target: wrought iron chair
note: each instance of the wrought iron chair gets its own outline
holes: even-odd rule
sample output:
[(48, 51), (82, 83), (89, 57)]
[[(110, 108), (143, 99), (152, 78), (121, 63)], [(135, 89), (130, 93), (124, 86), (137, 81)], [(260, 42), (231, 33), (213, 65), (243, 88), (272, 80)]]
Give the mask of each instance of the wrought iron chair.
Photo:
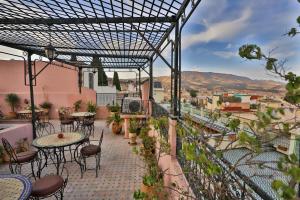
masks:
[(86, 133), (89, 138), (92, 134), (94, 138), (94, 127), (95, 115), (91, 115), (89, 114), (85, 116), (84, 116), (81, 127), (82, 130), (83, 128), (84, 133)]
[[(95, 171), (96, 169), (96, 177), (98, 177), (98, 170), (100, 169), (101, 151), (101, 147), (103, 139), (103, 135), (104, 131), (102, 130), (98, 145), (90, 144), (85, 143), (87, 142), (83, 142), (77, 146), (74, 152), (74, 157), (76, 162), (79, 164), (81, 172), (81, 178), (83, 177), (83, 173), (88, 170), (94, 170), (92, 169), (87, 169), (87, 165), (86, 160), (87, 158), (95, 156), (96, 162)], [(78, 155), (80, 156), (75, 156)]]
[(29, 151), (20, 153), (16, 153), (14, 149), (8, 141), (7, 139), (3, 138), (2, 137), (2, 142), (4, 149), (7, 153), (9, 156), (9, 168), (11, 173), (16, 174), (21, 174), (22, 170), (22, 166), (25, 164), (31, 164), (31, 170), (32, 174), (31, 174), (35, 179), (36, 177), (34, 167), (35, 162), (37, 163), (37, 167), (39, 167), (38, 152), (36, 151)]
[(36, 122), (36, 132), (38, 137), (44, 136), (46, 135), (53, 134), (55, 133), (55, 129), (53, 124), (49, 122)]
[(59, 113), (60, 127), (62, 132), (69, 131), (73, 131), (74, 129), (74, 119), (70, 114), (70, 110), (68, 109), (66, 109), (64, 113), (60, 112)]
[(33, 183), (32, 188), (32, 192), (30, 198), (31, 199), (35, 200), (40, 199), (44, 199), (53, 196), (57, 199), (61, 199), (62, 200), (64, 195), (64, 190), (67, 185), (69, 176), (69, 173), (66, 167), (63, 165), (59, 174), (54, 174), (46, 175), (41, 178), (39, 176), (39, 179), (34, 182)]

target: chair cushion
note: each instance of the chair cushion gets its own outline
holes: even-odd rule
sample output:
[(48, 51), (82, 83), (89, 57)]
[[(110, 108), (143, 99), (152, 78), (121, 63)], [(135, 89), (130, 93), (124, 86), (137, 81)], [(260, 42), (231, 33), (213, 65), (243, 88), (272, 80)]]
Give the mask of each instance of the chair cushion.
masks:
[(38, 197), (43, 197), (54, 193), (63, 187), (64, 181), (62, 177), (57, 175), (48, 175), (50, 176), (45, 176), (39, 179), (33, 183), (32, 187), (32, 191), (31, 196)]
[(25, 152), (18, 153), (16, 154), (17, 156), (17, 161), (18, 163), (22, 163), (29, 162), (33, 160), (37, 154), (37, 151), (27, 151)]
[(89, 156), (94, 155), (100, 152), (100, 147), (96, 145), (91, 144), (89, 145), (88, 145), (82, 148), (81, 150), (81, 154), (85, 156)]
[(72, 124), (73, 122), (73, 120), (67, 119), (63, 120), (61, 120), (61, 124), (65, 124), (64, 125), (68, 124)]

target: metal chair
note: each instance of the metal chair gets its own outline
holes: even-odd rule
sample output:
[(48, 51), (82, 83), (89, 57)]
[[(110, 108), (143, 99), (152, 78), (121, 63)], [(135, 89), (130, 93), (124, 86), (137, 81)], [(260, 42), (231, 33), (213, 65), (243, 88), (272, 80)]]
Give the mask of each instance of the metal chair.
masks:
[[(103, 133), (104, 131), (102, 130), (98, 145), (90, 144), (85, 143), (87, 142), (83, 142), (77, 146), (74, 152), (74, 157), (76, 162), (79, 164), (81, 172), (81, 178), (83, 177), (83, 173), (88, 170), (94, 170), (92, 169), (87, 169), (86, 159), (90, 157), (96, 156), (95, 157), (96, 161), (95, 171), (96, 169), (96, 177), (98, 177), (98, 170), (100, 169), (101, 151), (101, 147), (103, 139)], [(75, 156), (78, 155), (80, 156)]]
[(53, 134), (55, 133), (55, 129), (53, 124), (49, 122), (36, 122), (36, 132), (38, 137), (44, 136), (46, 135)]
[(92, 134), (94, 138), (94, 127), (95, 115), (91, 115), (89, 114), (85, 116), (84, 117), (81, 125), (81, 129), (83, 129), (84, 133), (86, 133), (89, 138)]
[(30, 151), (18, 153), (17, 154), (9, 142), (4, 138), (2, 138), (2, 142), (4, 149), (7, 153), (9, 156), (9, 168), (11, 173), (16, 174), (21, 174), (22, 170), (22, 166), (25, 164), (31, 164), (31, 168), (32, 174), (31, 174), (35, 179), (36, 177), (34, 170), (34, 163), (37, 162), (37, 167), (39, 167), (38, 152), (36, 151)]
[(69, 173), (66, 167), (63, 165), (59, 174), (54, 174), (46, 175), (41, 178), (39, 176), (39, 179), (32, 183), (32, 190), (30, 198), (34, 200), (43, 199), (53, 196), (57, 199), (61, 199), (62, 200), (64, 195), (64, 190), (67, 185), (69, 176)]
[(74, 129), (74, 119), (70, 114), (70, 110), (67, 109), (64, 113), (60, 112), (59, 113), (60, 127), (62, 132), (71, 131), (75, 130)]

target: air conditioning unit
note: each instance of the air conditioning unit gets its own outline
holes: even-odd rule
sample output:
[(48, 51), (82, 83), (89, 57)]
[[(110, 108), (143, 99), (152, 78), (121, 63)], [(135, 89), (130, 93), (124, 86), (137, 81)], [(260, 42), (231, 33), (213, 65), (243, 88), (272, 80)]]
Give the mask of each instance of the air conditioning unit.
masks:
[(141, 112), (142, 110), (142, 102), (141, 98), (137, 97), (125, 97), (122, 102), (122, 113), (134, 113)]

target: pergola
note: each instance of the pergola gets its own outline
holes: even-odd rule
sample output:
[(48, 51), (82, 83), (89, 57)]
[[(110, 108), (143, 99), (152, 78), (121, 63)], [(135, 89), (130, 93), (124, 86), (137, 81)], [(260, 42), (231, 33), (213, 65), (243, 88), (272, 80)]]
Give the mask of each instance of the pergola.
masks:
[[(37, 74), (32, 69), (32, 63), (31, 58), (32, 54), (46, 56), (44, 49), (49, 43), (55, 48), (58, 56), (54, 59), (60, 62), (73, 65), (80, 70), (84, 68), (91, 68), (90, 64), (93, 56), (100, 57), (104, 68), (117, 69), (130, 69), (138, 71), (140, 81), (141, 71), (145, 71), (149, 75), (150, 85), (153, 86), (153, 62), (159, 57), (171, 70), (171, 86), (172, 114), (177, 117), (180, 113), (181, 63), (181, 30), (201, 0), (83, 0), (2, 0), (0, 4), (0, 44), (27, 52), (27, 63), (31, 100), (33, 127), (35, 118), (34, 106), (33, 82)], [(171, 44), (171, 61), (162, 56), (161, 52), (165, 49)], [(77, 62), (75, 63), (70, 60), (76, 55)], [(153, 94), (153, 87), (150, 87), (150, 98)], [(175, 39), (169, 39), (172, 33)]]

